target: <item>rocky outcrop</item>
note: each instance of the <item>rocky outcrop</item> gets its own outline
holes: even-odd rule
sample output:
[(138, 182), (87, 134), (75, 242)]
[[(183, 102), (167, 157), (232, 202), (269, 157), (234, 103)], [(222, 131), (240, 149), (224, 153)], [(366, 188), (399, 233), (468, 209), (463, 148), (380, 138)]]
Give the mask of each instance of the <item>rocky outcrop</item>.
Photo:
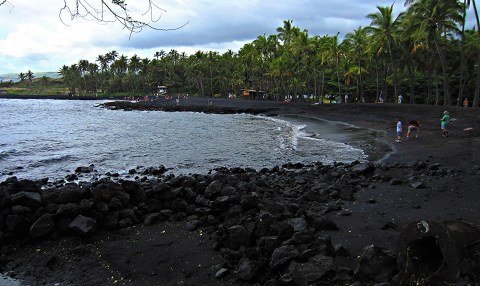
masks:
[[(393, 178), (388, 171), (395, 167), (404, 170), (414, 170), (417, 175), (441, 175), (450, 171), (422, 162), (400, 166), (375, 166), (370, 163), (355, 163), (324, 165), (320, 163), (310, 165), (294, 164), (259, 170), (236, 168), (222, 168), (208, 175), (195, 174), (178, 176), (166, 175), (164, 168), (148, 168), (143, 172), (144, 176), (135, 180), (105, 178), (89, 183), (66, 183), (60, 186), (42, 181), (19, 180), (13, 176), (0, 184), (0, 242), (4, 245), (24, 243), (61, 235), (76, 235), (82, 237), (91, 237), (99, 229), (114, 230), (125, 229), (140, 223), (151, 225), (164, 221), (186, 221), (187, 229), (193, 231), (199, 229), (212, 237), (212, 247), (223, 255), (223, 265), (212, 275), (227, 282), (231, 280), (260, 285), (335, 285), (387, 283), (394, 281), (398, 271), (395, 254), (376, 246), (368, 246), (358, 260), (355, 270), (336, 264), (338, 258), (351, 259), (348, 249), (340, 245), (334, 246), (325, 231), (334, 231), (339, 229), (332, 217), (350, 215), (349, 211), (343, 207), (355, 198), (355, 194), (375, 182), (388, 182), (399, 180), (395, 183), (415, 190), (422, 189), (416, 184), (409, 183), (407, 178)], [(2, 251), (5, 255), (9, 249), (4, 247)], [(373, 199), (367, 203), (372, 204), (377, 202)]]

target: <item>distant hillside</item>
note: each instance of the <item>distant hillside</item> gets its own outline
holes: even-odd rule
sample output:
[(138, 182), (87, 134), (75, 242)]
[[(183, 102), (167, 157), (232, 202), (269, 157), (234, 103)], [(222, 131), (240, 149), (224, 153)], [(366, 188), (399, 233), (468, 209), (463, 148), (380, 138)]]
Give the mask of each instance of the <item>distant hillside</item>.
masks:
[[(10, 73), (8, 74), (0, 74), (0, 81), (7, 82), (11, 80), (14, 82), (18, 82), (19, 80), (19, 74)], [(35, 79), (36, 78), (40, 78), (44, 76), (51, 78), (58, 78), (60, 77), (58, 73), (56, 72), (39, 72), (37, 73), (33, 73)]]

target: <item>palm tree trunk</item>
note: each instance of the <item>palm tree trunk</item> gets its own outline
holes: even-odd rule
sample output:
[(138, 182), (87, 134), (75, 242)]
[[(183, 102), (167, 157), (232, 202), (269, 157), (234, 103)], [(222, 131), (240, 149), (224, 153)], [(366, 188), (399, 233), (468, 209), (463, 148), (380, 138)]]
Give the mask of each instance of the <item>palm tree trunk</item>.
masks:
[(410, 85), (410, 104), (415, 104), (414, 84), (414, 74), (412, 64), (410, 60), (408, 64), (408, 69)]
[(389, 54), (391, 63), (392, 70), (393, 76), (394, 97), (394, 99), (397, 99), (398, 95), (398, 91), (397, 76), (396, 66), (393, 59), (393, 54), (391, 45), (391, 41), (388, 41)]
[(340, 80), (339, 65), (339, 60), (337, 55), (336, 64), (336, 72), (337, 78), (338, 90), (338, 94), (341, 99), (341, 84)]
[(359, 97), (363, 98), (364, 95), (363, 90), (363, 80), (362, 67), (360, 58), (358, 62), (359, 68)]
[[(477, 56), (477, 73), (475, 89), (474, 94), (473, 107), (479, 107), (480, 105), (480, 56), (480, 52)], [(472, 2), (476, 19), (477, 25), (477, 30), (480, 35), (480, 22), (478, 12), (475, 1), (473, 0)]]
[(320, 91), (320, 100), (323, 102), (321, 102), (323, 105), (324, 90), (325, 76), (325, 72), (322, 72), (321, 90)]
[(444, 99), (444, 106), (446, 106), (450, 105), (449, 83), (449, 78), (447, 69), (446, 64), (446, 54), (444, 50), (440, 47), (440, 45), (437, 33), (435, 31), (434, 36), (434, 40), (435, 44), (439, 57), (443, 75), (443, 79)]
[(204, 86), (203, 79), (204, 78), (200, 77), (199, 82), (201, 94), (202, 97), (205, 97), (205, 90)]
[(477, 70), (476, 83), (474, 92), (474, 96), (473, 103), (472, 107), (479, 107), (480, 105), (480, 53), (478, 53), (477, 56)]
[(437, 70), (438, 69), (434, 68), (433, 78), (435, 91), (435, 105), (439, 105), (440, 101), (440, 95), (438, 87), (437, 78)]
[(376, 80), (376, 102), (380, 102), (380, 98), (381, 92), (379, 90), (379, 72), (378, 63), (379, 62), (375, 61)]

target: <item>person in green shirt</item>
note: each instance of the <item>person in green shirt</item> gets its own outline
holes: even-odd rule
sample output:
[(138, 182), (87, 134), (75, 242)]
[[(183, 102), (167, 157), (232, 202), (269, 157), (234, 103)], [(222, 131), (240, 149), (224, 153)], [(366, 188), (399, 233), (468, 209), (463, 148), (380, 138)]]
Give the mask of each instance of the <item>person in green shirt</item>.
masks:
[(450, 121), (450, 116), (448, 111), (444, 111), (443, 113), (443, 117), (441, 119), (441, 126), (442, 132), (444, 137), (448, 137), (447, 123)]

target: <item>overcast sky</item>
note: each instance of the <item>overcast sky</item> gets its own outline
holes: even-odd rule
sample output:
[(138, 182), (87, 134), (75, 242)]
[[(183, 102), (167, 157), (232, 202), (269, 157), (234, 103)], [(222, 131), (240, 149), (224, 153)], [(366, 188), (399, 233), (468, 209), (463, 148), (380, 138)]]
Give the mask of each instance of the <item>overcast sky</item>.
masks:
[[(118, 24), (101, 25), (93, 21), (77, 20), (71, 21), (64, 12), (59, 18), (59, 13), (64, 4), (63, 0), (8, 0), (11, 5), (0, 6), (0, 74), (9, 73), (58, 71), (64, 64), (70, 65), (84, 59), (94, 62), (98, 55), (103, 55), (112, 50), (129, 57), (135, 55), (152, 59), (155, 52), (162, 50), (167, 52), (172, 49), (189, 54), (199, 50), (224, 52), (229, 49), (236, 52), (246, 43), (252, 41), (260, 35), (276, 34), (276, 27), (283, 27), (283, 21), (289, 19), (293, 21), (293, 25), (309, 31), (309, 35), (335, 35), (338, 31), (341, 37), (359, 27), (370, 25), (366, 15), (377, 11), (376, 5), (385, 6), (393, 4), (393, 0), (207, 0), (183, 0), (157, 1), (158, 6), (165, 10), (161, 15), (161, 19), (153, 25), (160, 28), (176, 28), (188, 22), (185, 27), (172, 31), (159, 31), (147, 30), (131, 35)], [(397, 0), (393, 10), (397, 14), (404, 9), (402, 0)], [(127, 0), (128, 5), (146, 5), (147, 0)], [(160, 17), (160, 10), (155, 10), (153, 17)], [(88, 0), (96, 6), (99, 0)], [(129, 6), (133, 11), (138, 7)]]

